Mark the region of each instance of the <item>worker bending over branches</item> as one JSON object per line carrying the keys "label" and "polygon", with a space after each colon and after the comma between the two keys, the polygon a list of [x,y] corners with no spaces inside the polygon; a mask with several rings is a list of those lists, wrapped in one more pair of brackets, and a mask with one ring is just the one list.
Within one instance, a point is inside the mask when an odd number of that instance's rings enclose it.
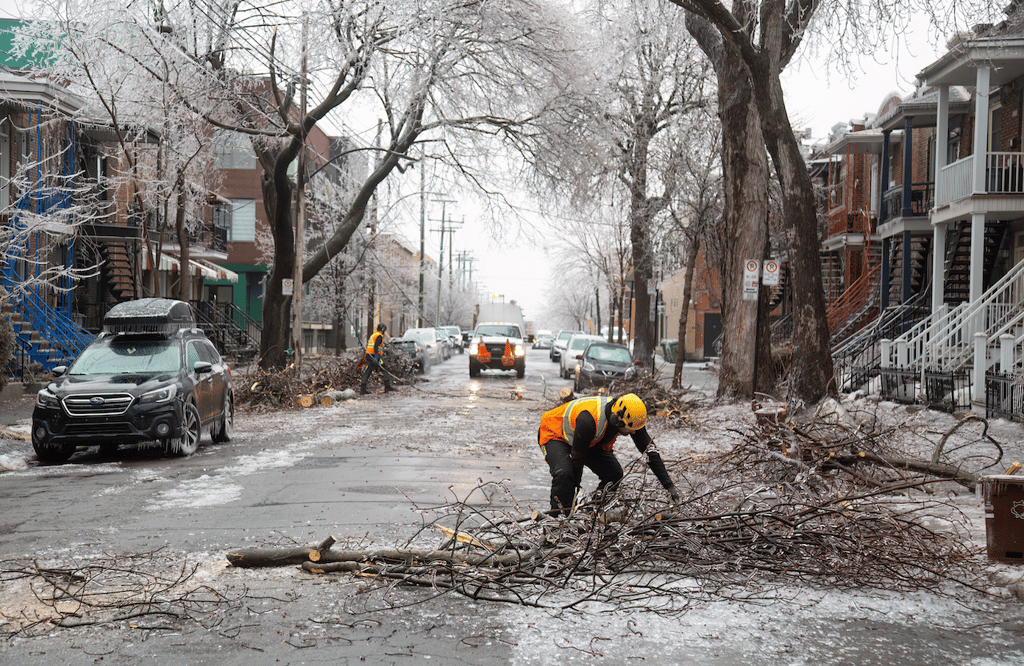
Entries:
{"label": "worker bending over branches", "polygon": [[360,393],[368,395],[367,385],[370,373],[375,370],[382,373],[386,393],[395,390],[391,387],[389,372],[384,368],[383,359],[384,335],[387,329],[386,324],[380,323],[368,341],[364,357],[365,366],[362,371]]}
{"label": "worker bending over branches", "polygon": [[641,454],[647,453],[649,467],[677,504],[680,497],[646,428],[647,412],[645,404],[637,395],[630,393],[614,399],[606,397],[591,397],[574,400],[542,414],[538,441],[552,474],[551,510],[569,513],[581,486],[583,468],[587,467],[600,478],[598,491],[613,487],[623,476],[622,468],[613,452],[613,445],[619,435],[630,435]]}

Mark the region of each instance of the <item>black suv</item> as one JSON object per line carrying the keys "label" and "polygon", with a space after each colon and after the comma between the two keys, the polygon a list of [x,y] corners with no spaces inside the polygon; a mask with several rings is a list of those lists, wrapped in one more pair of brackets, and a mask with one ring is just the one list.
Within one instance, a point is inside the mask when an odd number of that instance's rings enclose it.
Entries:
{"label": "black suv", "polygon": [[170,299],[150,298],[117,304],[104,317],[104,329],[69,368],[61,366],[54,369],[55,381],[38,392],[33,417],[31,441],[39,459],[46,462],[65,462],[79,446],[99,446],[110,451],[120,444],[159,440],[168,454],[187,456],[195,452],[201,440],[203,427],[210,427],[213,441],[229,441],[232,437],[234,412],[230,371],[211,342],[197,326],[190,304]]}

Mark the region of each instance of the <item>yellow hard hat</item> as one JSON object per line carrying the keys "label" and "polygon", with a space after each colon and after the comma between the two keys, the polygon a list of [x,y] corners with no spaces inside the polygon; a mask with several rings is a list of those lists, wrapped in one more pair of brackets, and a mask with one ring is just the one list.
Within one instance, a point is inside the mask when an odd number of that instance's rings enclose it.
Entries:
{"label": "yellow hard hat", "polygon": [[647,419],[647,411],[644,403],[636,394],[630,393],[622,396],[615,401],[612,406],[612,413],[619,417],[623,426],[633,431],[637,431],[645,427]]}

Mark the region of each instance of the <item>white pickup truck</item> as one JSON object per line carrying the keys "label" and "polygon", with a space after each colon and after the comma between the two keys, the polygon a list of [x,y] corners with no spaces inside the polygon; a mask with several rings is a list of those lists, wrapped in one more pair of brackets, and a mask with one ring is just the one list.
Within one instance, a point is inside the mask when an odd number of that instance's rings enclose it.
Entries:
{"label": "white pickup truck", "polygon": [[525,373],[525,350],[522,329],[518,324],[506,322],[483,322],[478,324],[471,338],[468,351],[469,359],[469,377],[477,377],[481,371],[486,369],[495,370],[515,371],[518,378],[523,378]]}

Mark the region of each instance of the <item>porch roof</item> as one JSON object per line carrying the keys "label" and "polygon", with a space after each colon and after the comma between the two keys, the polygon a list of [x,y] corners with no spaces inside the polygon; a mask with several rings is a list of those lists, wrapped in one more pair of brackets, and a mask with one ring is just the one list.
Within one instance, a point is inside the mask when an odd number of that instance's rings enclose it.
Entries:
{"label": "porch roof", "polygon": [[[226,280],[232,282],[238,282],[238,273],[201,259],[189,259],[190,273],[198,277],[202,277],[209,280]],[[158,261],[157,270],[164,271],[181,270],[181,258],[162,252]],[[152,266],[149,261],[147,253],[145,266],[147,270],[151,270]]]}
{"label": "porch roof", "polygon": [[[885,114],[877,119],[875,125],[881,130],[900,130],[904,128],[906,117],[913,117],[913,127],[933,127],[937,124],[938,108],[938,90],[932,90],[925,94],[909,98],[896,105]],[[968,114],[971,110],[971,95],[969,90],[961,85],[951,85],[949,92],[949,115]]]}
{"label": "porch roof", "polygon": [[999,37],[964,41],[960,43],[939,59],[926,67],[916,77],[926,86],[945,85],[975,86],[976,81],[976,71],[981,66],[991,67],[990,85],[994,87],[1002,86],[1024,75],[1024,37]]}

